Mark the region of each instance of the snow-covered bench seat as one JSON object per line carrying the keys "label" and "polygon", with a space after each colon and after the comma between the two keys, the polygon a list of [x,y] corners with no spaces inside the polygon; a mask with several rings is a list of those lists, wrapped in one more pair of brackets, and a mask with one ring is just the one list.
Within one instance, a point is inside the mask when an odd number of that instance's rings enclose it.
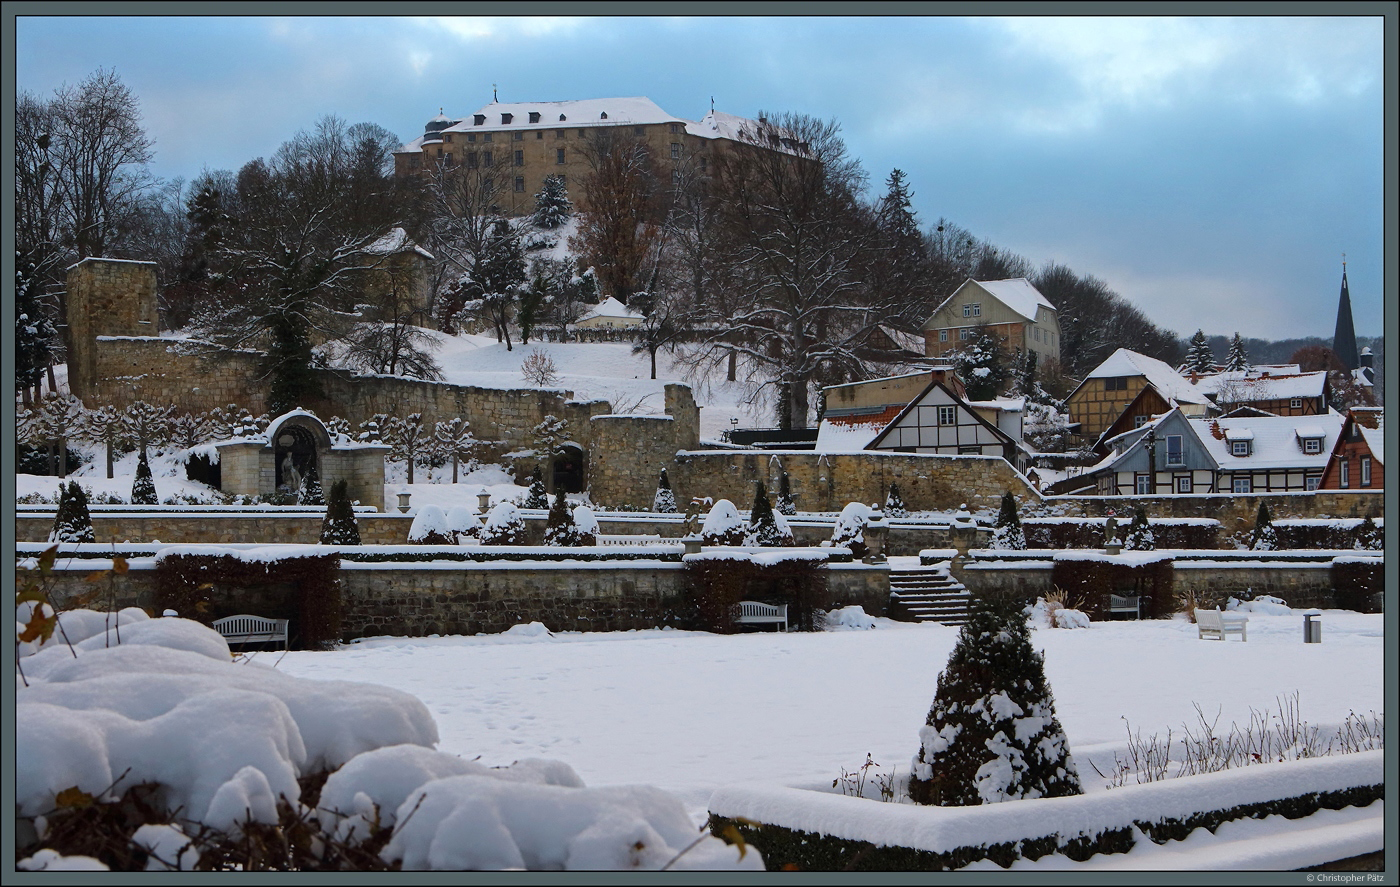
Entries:
{"label": "snow-covered bench seat", "polygon": [[215,620],[212,625],[230,644],[245,643],[283,642],[284,649],[289,649],[288,630],[289,619],[275,619],[247,614],[240,614]]}
{"label": "snow-covered bench seat", "polygon": [[662,544],[663,541],[661,535],[596,534],[596,541],[599,546],[617,546]]}
{"label": "snow-covered bench seat", "polygon": [[1219,609],[1207,610],[1198,608],[1193,611],[1198,628],[1198,639],[1212,638],[1224,641],[1227,634],[1239,634],[1242,641],[1247,641],[1246,625],[1248,620],[1247,616],[1231,613],[1222,613]]}
{"label": "snow-covered bench seat", "polygon": [[787,631],[788,626],[787,617],[788,604],[774,605],[752,601],[741,601],[738,605],[739,613],[736,621],[741,624],[781,624],[781,631]]}

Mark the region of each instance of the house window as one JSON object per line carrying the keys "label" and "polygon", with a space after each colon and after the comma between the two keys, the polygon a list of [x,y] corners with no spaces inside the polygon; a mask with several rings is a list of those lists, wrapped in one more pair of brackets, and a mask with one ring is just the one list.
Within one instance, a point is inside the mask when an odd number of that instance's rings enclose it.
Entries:
{"label": "house window", "polygon": [[1180,477],[1176,478],[1176,492],[1179,494],[1187,494],[1192,493],[1193,489],[1192,478],[1188,477]]}
{"label": "house window", "polygon": [[956,425],[956,409],[952,406],[939,406],[937,414],[938,425]]}
{"label": "house window", "polygon": [[1322,442],[1319,438],[1308,438],[1303,441],[1303,448],[1305,453],[1310,454],[1320,454]]}
{"label": "house window", "polygon": [[670,133],[681,133],[681,124],[675,123],[670,123]]}
{"label": "house window", "polygon": [[962,307],[962,317],[972,317],[972,308],[971,304],[964,304]]}
{"label": "house window", "polygon": [[534,132],[537,140],[542,140],[544,137],[544,130],[538,130]]}
{"label": "house window", "polygon": [[1299,397],[1295,397],[1290,399],[1290,408],[1295,409],[1301,409],[1303,404],[1303,399]]}
{"label": "house window", "polygon": [[1247,440],[1231,441],[1231,455],[1238,457],[1245,457],[1250,455],[1250,442]]}
{"label": "house window", "polygon": [[489,168],[493,166],[493,154],[490,150],[483,152],[483,162],[486,167]]}
{"label": "house window", "polygon": [[557,148],[556,151],[556,164],[565,164],[565,148]]}
{"label": "house window", "polygon": [[522,131],[517,131],[513,133],[513,140],[519,141],[523,140],[524,132]]}
{"label": "house window", "polygon": [[973,334],[973,328],[959,328],[959,340],[965,340],[971,338]]}
{"label": "house window", "polygon": [[975,303],[971,306],[972,308],[972,316],[976,317],[981,316],[980,303]]}
{"label": "house window", "polygon": [[1152,416],[1148,415],[1138,415],[1134,417],[1134,428],[1139,428],[1146,424],[1151,420]]}
{"label": "house window", "polygon": [[634,126],[634,135],[644,135],[645,131],[644,127],[640,126]]}
{"label": "house window", "polygon": [[1338,461],[1339,475],[1339,488],[1346,489],[1350,487],[1349,470],[1349,463],[1345,460]]}
{"label": "house window", "polygon": [[671,151],[671,159],[678,162],[681,158],[681,145],[678,143],[671,143],[670,149]]}
{"label": "house window", "polygon": [[1360,459],[1360,487],[1371,487],[1371,456],[1362,456]]}
{"label": "house window", "polygon": [[1317,475],[1308,475],[1305,479],[1305,490],[1310,491],[1314,491],[1319,488],[1321,478]]}
{"label": "house window", "polygon": [[948,342],[948,330],[944,329],[939,331],[939,342]]}
{"label": "house window", "polygon": [[483,134],[483,141],[488,142],[493,142],[493,134],[488,132]]}
{"label": "house window", "polygon": [[532,111],[528,113],[528,122],[533,124],[540,122],[540,112]]}
{"label": "house window", "polygon": [[525,181],[523,176],[517,176],[514,180],[514,192],[525,192]]}
{"label": "house window", "polygon": [[1041,341],[1041,330],[1036,326],[1033,330],[1033,336],[1036,341]]}
{"label": "house window", "polygon": [[1104,379],[1104,391],[1126,391],[1127,387],[1127,377],[1110,377]]}
{"label": "house window", "polygon": [[1135,491],[1137,495],[1150,495],[1155,493],[1152,475],[1148,473],[1135,473]]}
{"label": "house window", "polygon": [[578,129],[577,133],[577,137],[581,139],[586,138],[586,129]]}
{"label": "house window", "polygon": [[1166,439],[1166,464],[1169,466],[1180,466],[1185,464],[1183,445],[1183,437],[1180,435],[1168,435]]}
{"label": "house window", "polygon": [[707,158],[702,156],[699,160],[700,171],[704,174],[707,170]]}
{"label": "house window", "polygon": [[560,129],[556,131],[556,139],[558,140],[566,138],[566,130]]}
{"label": "house window", "polygon": [[472,169],[478,168],[479,158],[477,152],[470,152],[465,155],[467,168]]}
{"label": "house window", "polygon": [[1252,478],[1247,475],[1241,476],[1235,474],[1232,478],[1232,489],[1234,493],[1238,494],[1242,493],[1247,494],[1252,493]]}
{"label": "house window", "polygon": [[514,153],[514,165],[519,167],[524,165],[523,158],[523,151],[517,149]]}
{"label": "house window", "polygon": [[467,133],[467,142],[476,142],[476,133]]}
{"label": "house window", "polygon": [[980,446],[963,446],[958,448],[958,455],[982,455],[982,451]]}

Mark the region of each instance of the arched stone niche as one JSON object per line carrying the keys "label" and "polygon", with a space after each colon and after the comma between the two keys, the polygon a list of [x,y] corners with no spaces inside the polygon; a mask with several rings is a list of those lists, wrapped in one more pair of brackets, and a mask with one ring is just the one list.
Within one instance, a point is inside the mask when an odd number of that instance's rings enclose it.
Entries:
{"label": "arched stone niche", "polygon": [[279,493],[295,495],[304,477],[314,466],[326,495],[336,481],[345,480],[351,501],[384,510],[384,459],[390,448],[381,444],[336,443],[322,422],[310,412],[298,409],[278,417],[269,424],[265,438],[232,441],[217,445],[220,462],[221,488],[225,493],[255,497]]}

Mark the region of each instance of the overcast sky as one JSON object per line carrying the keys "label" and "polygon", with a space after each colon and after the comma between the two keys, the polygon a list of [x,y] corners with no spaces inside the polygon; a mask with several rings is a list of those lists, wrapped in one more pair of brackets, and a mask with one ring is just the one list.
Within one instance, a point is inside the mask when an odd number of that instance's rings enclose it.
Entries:
{"label": "overcast sky", "polygon": [[157,175],[190,179],[204,168],[236,170],[327,114],[376,123],[410,140],[439,109],[458,119],[490,102],[494,83],[503,102],[645,95],[675,116],[698,120],[710,108],[751,117],[759,111],[792,111],[840,121],[850,151],[862,160],[877,194],[892,167],[907,171],[922,224],[946,218],[1039,264],[1053,260],[1099,277],[1166,329],[1275,338],[1332,335],[1344,252],[1358,335],[1382,333],[1383,39],[1381,18],[335,18],[23,17],[17,20],[17,88],[44,95],[101,67],[114,68],[140,100],[148,133],[155,139]]}

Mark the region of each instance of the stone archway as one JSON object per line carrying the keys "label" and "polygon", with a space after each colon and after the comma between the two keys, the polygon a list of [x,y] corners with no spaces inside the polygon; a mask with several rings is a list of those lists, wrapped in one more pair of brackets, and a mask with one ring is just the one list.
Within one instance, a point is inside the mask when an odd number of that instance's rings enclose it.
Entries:
{"label": "stone archway", "polygon": [[275,489],[293,494],[298,492],[302,480],[313,466],[317,466],[317,449],[315,437],[309,429],[298,424],[284,423],[278,429],[273,443],[275,472]]}
{"label": "stone archway", "polygon": [[586,456],[582,447],[578,444],[571,441],[565,441],[556,451],[551,461],[551,473],[552,489],[557,492],[562,491],[566,493],[582,493],[586,487]]}

